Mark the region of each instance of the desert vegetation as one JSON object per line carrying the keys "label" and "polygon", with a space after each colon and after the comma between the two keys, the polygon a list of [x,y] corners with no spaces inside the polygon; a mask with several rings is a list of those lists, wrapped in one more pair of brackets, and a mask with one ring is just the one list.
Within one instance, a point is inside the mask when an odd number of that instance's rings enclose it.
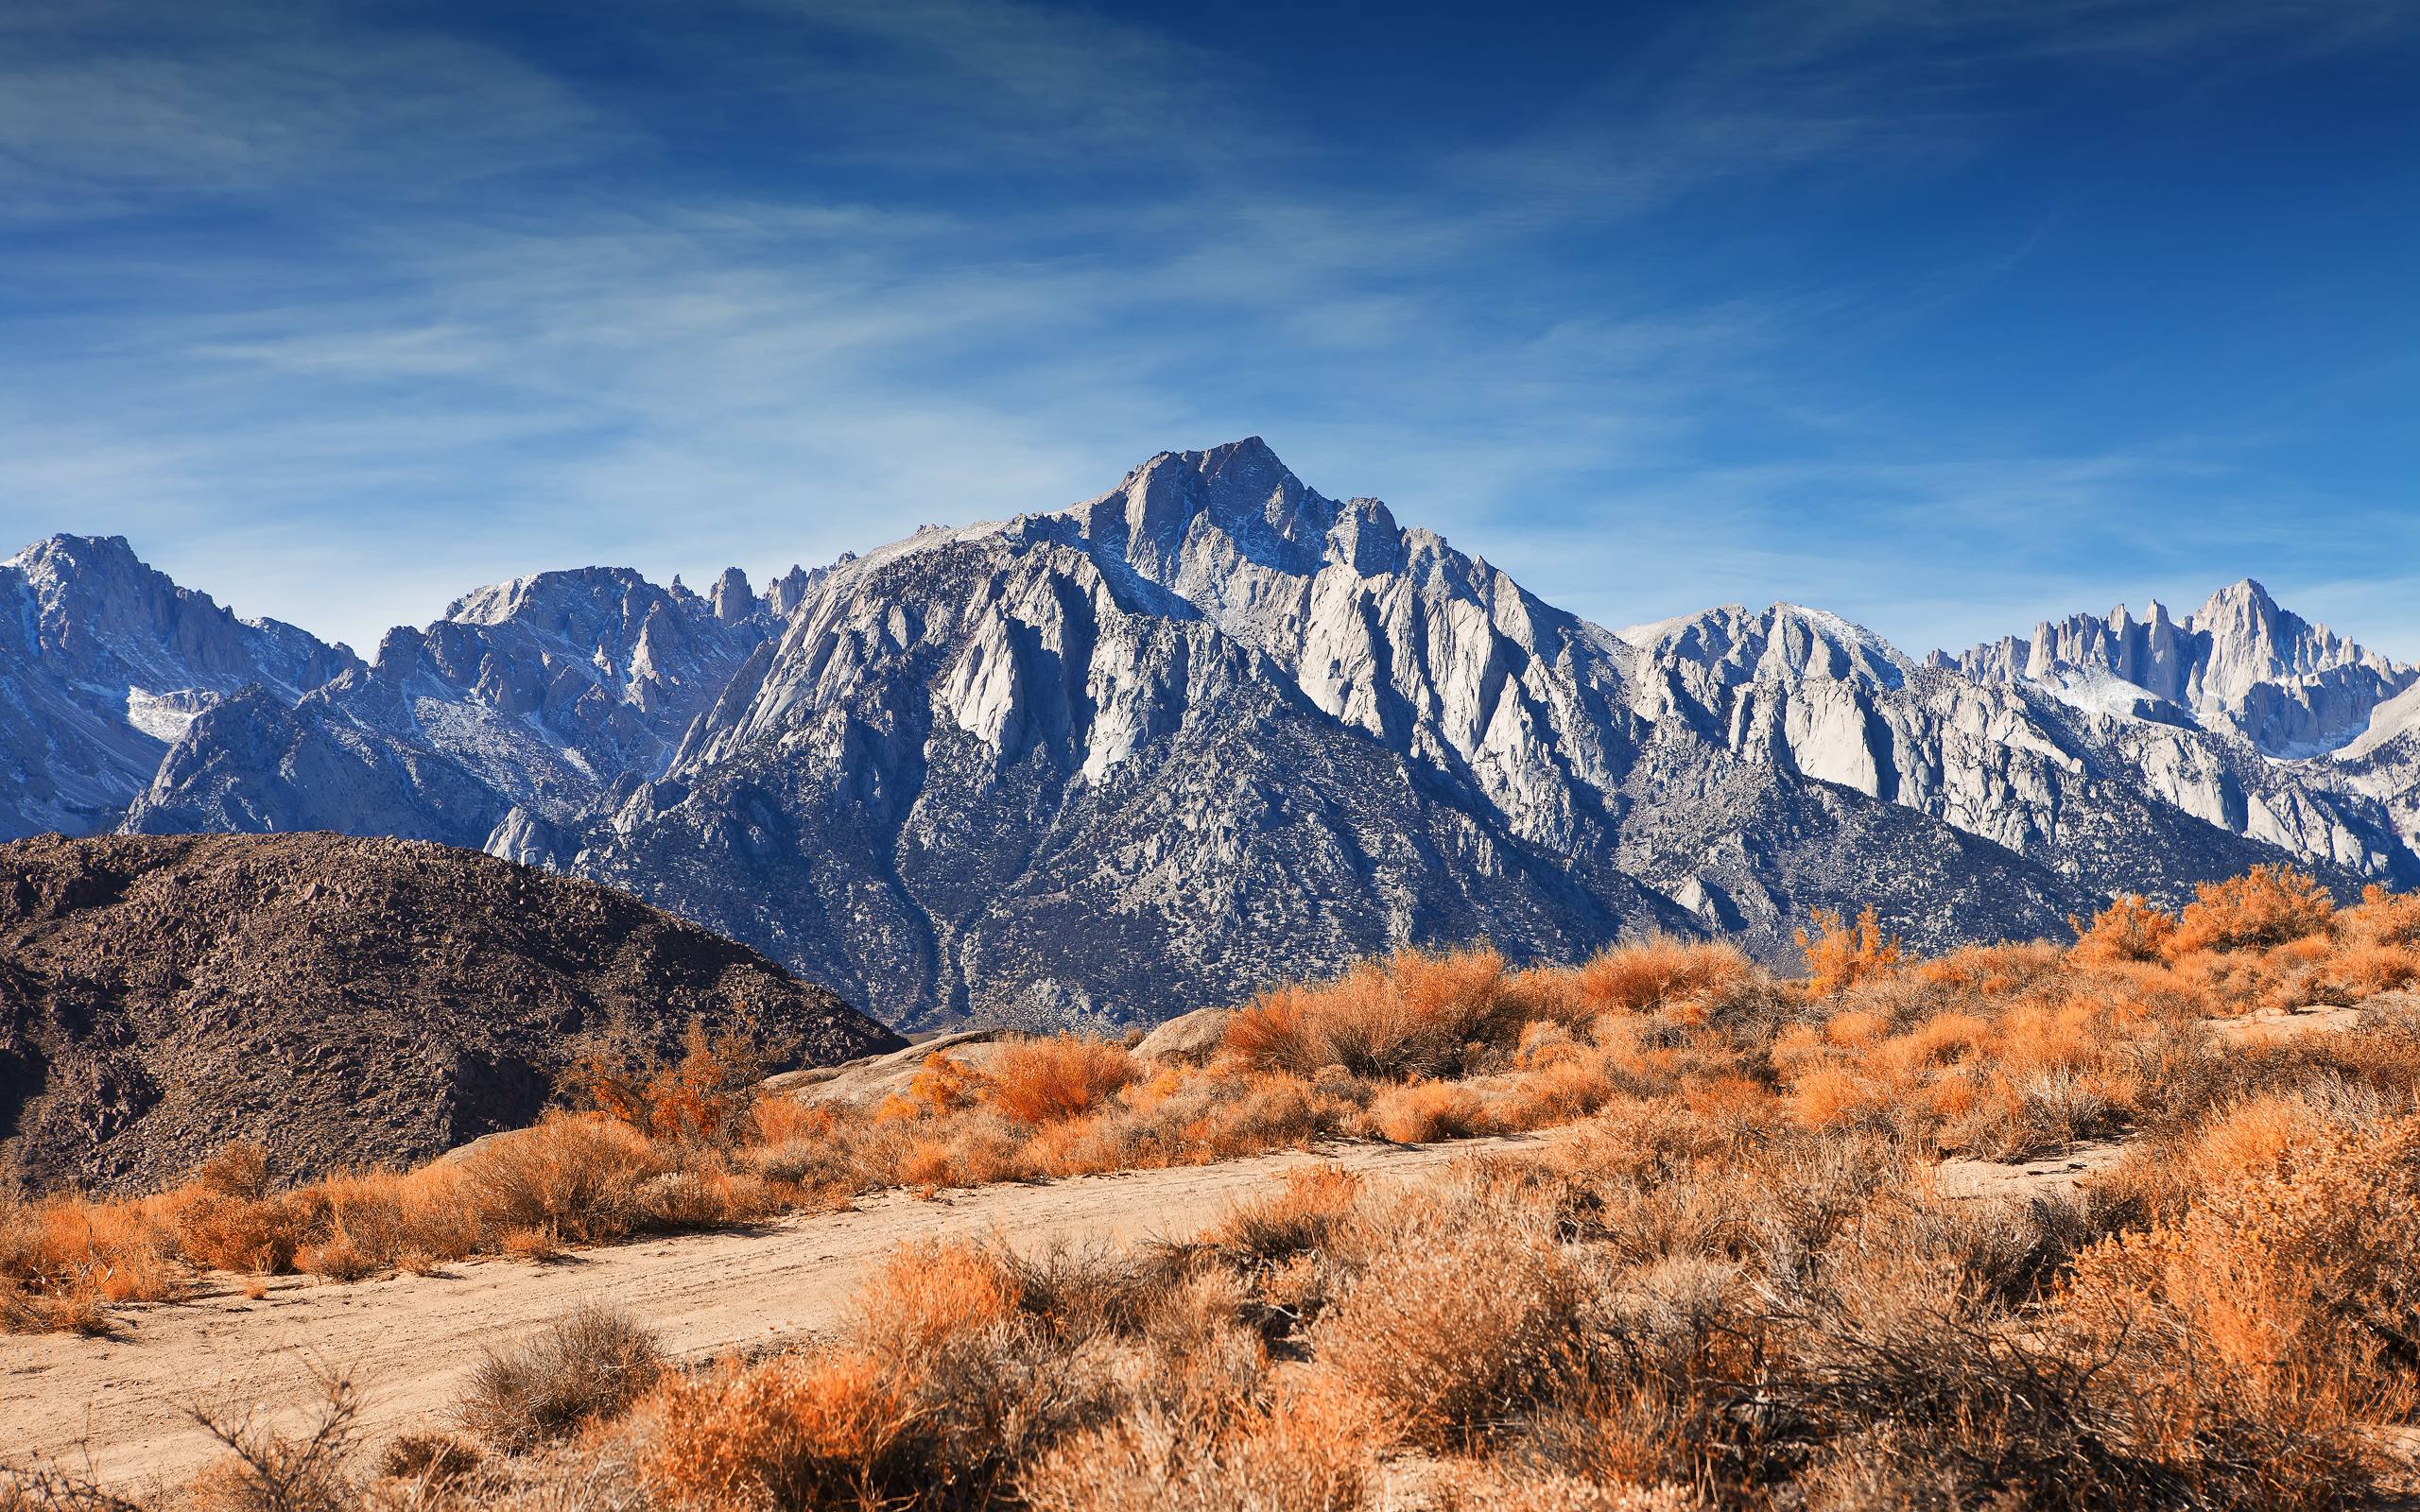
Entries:
{"label": "desert vegetation", "polygon": [[1807,976],[1781,980],[1723,944],[1655,939],[1612,947],[1579,966],[1513,969],[1494,950],[1400,951],[1323,983],[1279,986],[1236,1009],[1207,1057],[1152,1062],[1116,1042],[1068,1036],[1012,1043],[984,1066],[935,1053],[906,1089],[869,1111],[765,1094],[746,1039],[696,1032],[669,1064],[592,1055],[564,1078],[562,1107],[536,1125],[413,1171],[338,1174],[278,1191],[257,1148],[231,1145],[166,1192],[129,1200],[28,1195],[0,1203],[0,1324],[104,1332],[112,1303],[173,1297],[202,1269],[260,1275],[300,1271],[340,1281],[499,1252],[542,1260],[569,1246],[763,1219],[894,1186],[923,1190],[1206,1161],[1340,1136],[1413,1143],[1560,1126],[1623,1101],[1675,1102],[1709,1116],[1890,1140],[1913,1153],[2014,1160],[2122,1129],[2155,1144],[2221,1106],[2308,1079],[2317,1065],[2389,1101],[2409,1090],[2401,1040],[2384,1031],[2333,1042],[2234,1043],[2213,1030],[2231,1018],[2317,1003],[2357,1005],[2420,981],[2420,898],[2377,891],[2341,909],[2307,876],[2265,868],[2204,888],[2175,917],[2126,898],[2077,927],[2075,942],[1984,946],[1910,961],[1873,919],[1820,916],[1805,937]]}
{"label": "desert vegetation", "polygon": [[[925,1188],[1202,1160],[1334,1136],[1415,1142],[1555,1127],[1534,1152],[1466,1160],[1444,1180],[1381,1190],[1329,1172],[1302,1176],[1193,1239],[1121,1254],[1022,1255],[994,1243],[903,1251],[867,1289],[840,1336],[804,1350],[672,1368],[630,1321],[584,1315],[488,1360],[458,1422],[345,1466],[328,1503],[222,1502],[218,1505],[545,1505],[576,1478],[587,1505],[1121,1508],[2342,1506],[2409,1491],[2420,1399],[2420,900],[2375,892],[2344,908],[2289,870],[2216,884],[2174,916],[2122,899],[2060,943],[2002,944],[1910,960],[1869,919],[1816,920],[1804,980],[1778,979],[1723,946],[1651,939],[1569,968],[1513,969],[1490,951],[1402,952],[1327,983],[1277,988],[1238,1007],[1198,1060],[1150,1060],[1104,1040],[1035,1038],[977,1064],[937,1054],[887,1103],[857,1114],[755,1093],[735,1050],[697,1040],[680,1064],[620,1077],[534,1128],[431,1167],[267,1190],[256,1155],[229,1150],[175,1190],[133,1202],[19,1201],[0,1227],[0,1266],[19,1326],[106,1329],[112,1300],[171,1294],[196,1265],[351,1276],[763,1215],[888,1186]],[[1972,1201],[1938,1179],[1945,1157],[2014,1161],[2098,1137],[2123,1140],[2125,1156],[2074,1191]],[[2237,1035],[2235,1020],[2320,1003],[2360,1006],[2342,1033]]]}

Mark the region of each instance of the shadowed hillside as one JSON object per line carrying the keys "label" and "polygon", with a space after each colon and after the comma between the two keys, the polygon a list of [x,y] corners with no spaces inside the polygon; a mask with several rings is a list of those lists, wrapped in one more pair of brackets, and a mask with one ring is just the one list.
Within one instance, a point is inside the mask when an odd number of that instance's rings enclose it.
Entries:
{"label": "shadowed hillside", "polygon": [[307,835],[28,840],[0,847],[0,1123],[20,1175],[37,1187],[73,1181],[113,1190],[159,1183],[235,1138],[259,1142],[282,1175],[424,1159],[473,1137],[534,1121],[575,1038],[614,1031],[668,1048],[697,1017],[717,1033],[751,1021],[769,1063],[794,1066],[850,1058],[902,1041],[829,992],[793,979],[760,954],[612,891],[467,851],[414,842]]}

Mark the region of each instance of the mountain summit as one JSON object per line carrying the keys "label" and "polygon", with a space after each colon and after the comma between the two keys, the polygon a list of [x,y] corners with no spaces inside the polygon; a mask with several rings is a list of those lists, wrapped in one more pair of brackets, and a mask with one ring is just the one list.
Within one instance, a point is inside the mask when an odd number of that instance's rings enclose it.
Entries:
{"label": "mountain summit", "polygon": [[2336,749],[2361,735],[2377,707],[2420,680],[2420,668],[2393,662],[2281,609],[2261,584],[2248,577],[2215,592],[2198,612],[2178,623],[2154,600],[2146,619],[2133,619],[2121,604],[2106,617],[2081,615],[2037,627],[2030,643],[2009,638],[1940,662],[1979,679],[2068,688],[2084,685],[2105,699],[2108,678],[2154,700],[2191,711],[2197,723],[2239,736],[2271,756],[2303,757]]}
{"label": "mountain summit", "polygon": [[[0,646],[0,747],[19,764],[4,796],[17,832],[329,829],[443,841],[609,882],[746,941],[900,1022],[1145,1021],[1406,941],[1489,937],[1516,955],[1573,958],[1621,934],[1721,932],[1780,955],[1810,908],[1875,906],[1916,945],[2048,933],[2118,890],[2177,900],[2197,882],[2273,859],[2316,867],[2333,885],[2420,878],[2420,674],[2289,613],[2247,578],[2187,616],[2077,615],[1957,655],[1913,660],[1871,632],[1815,608],[1728,606],[1615,633],[1559,609],[1373,499],[1322,496],[1255,437],[1205,451],[1159,453],[1093,499],[994,524],[938,528],[753,590],[735,568],[701,594],[608,567],[544,573],[468,593],[427,627],[390,632],[370,664],[285,627],[243,624],[139,565],[121,542],[37,548],[9,564],[32,627],[73,624]],[[48,753],[106,735],[112,756],[82,770]]]}

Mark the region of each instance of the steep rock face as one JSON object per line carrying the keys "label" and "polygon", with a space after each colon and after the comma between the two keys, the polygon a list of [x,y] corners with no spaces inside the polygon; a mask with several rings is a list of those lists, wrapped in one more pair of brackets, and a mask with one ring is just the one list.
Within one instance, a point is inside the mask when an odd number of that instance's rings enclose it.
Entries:
{"label": "steep rock face", "polygon": [[1466,781],[1524,838],[1565,851],[1615,786],[1639,727],[1626,715],[1620,651],[1602,631],[1533,597],[1507,576],[1425,530],[1401,528],[1378,500],[1332,501],[1304,487],[1257,438],[1201,454],[1164,454],[1131,473],[1120,489],[1060,513],[1019,522],[1033,536],[1067,531],[1093,559],[1165,588],[1236,639],[1263,652],[1314,707],[1407,756]]}
{"label": "steep rock face", "polygon": [[897,1047],[902,1041],[826,991],[796,981],[756,954],[608,890],[468,852],[400,841],[319,835],[42,838],[0,847],[0,1146],[32,1183],[127,1190],[163,1183],[233,1138],[264,1143],[281,1177],[425,1159],[478,1135],[532,1122],[581,1034],[611,1030],[672,1047],[693,1015],[718,1030],[752,1022],[776,1065],[827,1064]]}
{"label": "steep rock face", "polygon": [[60,535],[28,546],[0,566],[0,839],[54,830],[77,834],[112,827],[156,773],[167,747],[199,713],[249,685],[263,685],[289,700],[359,662],[350,652],[280,622],[241,620],[204,594],[182,588],[138,560],[124,539]]}
{"label": "steep rock face", "polygon": [[678,742],[775,623],[735,568],[703,598],[679,585],[661,589],[629,569],[592,568],[516,579],[467,594],[423,632],[390,632],[373,665],[325,689],[329,709],[367,730],[436,751],[475,773],[511,807],[548,823],[577,823],[595,810],[617,780],[660,777]]}
{"label": "steep rock face", "polygon": [[2269,756],[2302,757],[2335,749],[2360,736],[2377,707],[2420,681],[2420,668],[2394,662],[2279,608],[2261,584],[2248,578],[2220,590],[2194,614],[2178,623],[2154,600],[2146,619],[2135,620],[2121,604],[2107,616],[2078,615],[2038,627],[2030,642],[2010,638],[1936,661],[1978,680],[2010,683],[2028,680],[2057,688],[2106,689],[2111,679],[2155,704],[2188,711],[2193,721],[2213,731],[2238,735]]}
{"label": "steep rock face", "polygon": [[2189,896],[2193,883],[2289,855],[2334,870],[2344,886],[2356,871],[2391,869],[2394,858],[2378,845],[2374,815],[2293,777],[2244,747],[2159,717],[2165,710],[2080,703],[2031,681],[1972,680],[1952,671],[1915,664],[1868,632],[1828,615],[1785,605],[1755,614],[1734,606],[1623,633],[1637,651],[1635,709],[1660,725],[1686,728],[1737,758],[1840,784],[1993,842],[2100,895],[2139,891],[2169,902]]}
{"label": "steep rock face", "polygon": [[832,572],[695,730],[666,782],[636,791],[578,868],[641,891],[668,885],[686,910],[763,944],[820,978],[876,996],[910,1022],[959,1017],[1026,1022],[1153,1019],[1409,938],[1494,937],[1521,954],[1575,954],[1631,927],[1690,928],[1687,917],[1605,864],[1576,868],[1546,851],[1477,791],[1468,768],[1410,758],[1314,701],[1269,650],[1232,634],[1201,609],[1074,526],[1073,512],[960,531],[930,531]]}

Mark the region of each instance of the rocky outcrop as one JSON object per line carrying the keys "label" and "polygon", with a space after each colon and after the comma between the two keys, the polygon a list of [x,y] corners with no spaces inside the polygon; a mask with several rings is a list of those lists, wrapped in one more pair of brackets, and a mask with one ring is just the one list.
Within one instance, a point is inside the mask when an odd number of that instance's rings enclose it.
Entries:
{"label": "rocky outcrop", "polygon": [[1230,1007],[1215,1006],[1197,1009],[1161,1022],[1133,1044],[1131,1052],[1139,1059],[1152,1064],[1202,1065],[1215,1058],[1224,1044],[1226,1033],[1237,1010]]}
{"label": "rocky outcrop", "polygon": [[898,1039],[825,990],[796,981],[760,955],[605,888],[436,845],[318,835],[43,838],[0,846],[0,1151],[32,1185],[126,1190],[164,1182],[234,1138],[263,1143],[281,1177],[426,1159],[481,1134],[532,1123],[579,1038],[604,1030],[673,1047],[693,1016],[717,1030],[750,1028],[777,1066],[837,1062],[898,1047]]}
{"label": "rocky outcrop", "polygon": [[776,624],[735,568],[722,576],[707,598],[680,585],[661,589],[629,569],[591,568],[516,579],[465,595],[424,631],[390,631],[372,666],[334,682],[319,695],[334,716],[397,745],[429,748],[475,774],[504,801],[538,821],[577,825],[596,814],[617,781],[658,778],[684,733]]}

